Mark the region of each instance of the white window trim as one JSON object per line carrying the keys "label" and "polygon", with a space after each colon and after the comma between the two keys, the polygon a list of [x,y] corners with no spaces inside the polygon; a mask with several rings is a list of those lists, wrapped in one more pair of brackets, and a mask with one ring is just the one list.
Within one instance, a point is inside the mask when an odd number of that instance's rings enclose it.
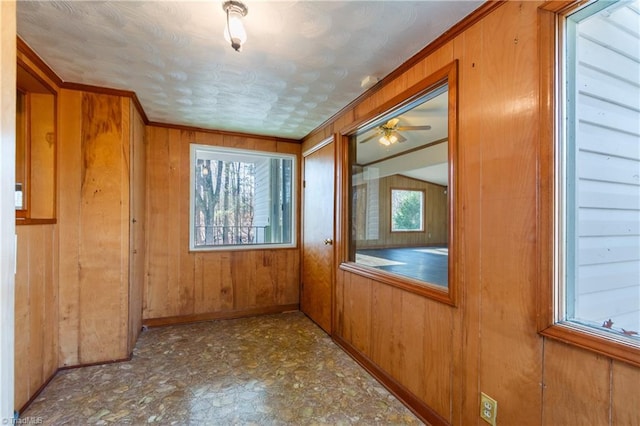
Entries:
{"label": "white window trim", "polygon": [[[189,202],[189,252],[229,251],[263,250],[284,249],[289,249],[297,247],[297,196],[298,192],[297,187],[297,156],[293,154],[275,152],[259,151],[191,143],[190,145]],[[258,157],[288,159],[292,160],[291,205],[291,243],[277,243],[233,245],[207,246],[199,247],[194,247],[195,235],[195,230],[193,224],[195,209],[194,195],[195,191],[195,169],[194,164],[198,150],[217,151],[232,155],[246,155],[252,157]]]}

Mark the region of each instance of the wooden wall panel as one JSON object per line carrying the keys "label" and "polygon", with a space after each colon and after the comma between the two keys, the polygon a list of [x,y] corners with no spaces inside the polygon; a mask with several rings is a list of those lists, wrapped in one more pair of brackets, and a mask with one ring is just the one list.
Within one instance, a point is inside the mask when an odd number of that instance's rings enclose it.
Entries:
{"label": "wooden wall panel", "polygon": [[79,255],[80,277],[80,363],[88,363],[126,358],[126,329],[128,286],[123,277],[128,280],[128,220],[129,208],[128,185],[124,180],[128,174],[128,142],[128,130],[123,136],[122,109],[121,97],[84,93],[82,97],[82,111],[83,117],[81,133],[82,147],[82,168]]}
{"label": "wooden wall panel", "polygon": [[[538,178],[537,174],[540,119],[539,106],[540,77],[538,70],[538,2],[513,1],[501,4],[455,37],[344,113],[314,132],[302,142],[306,151],[321,141],[330,130],[352,129],[406,88],[410,87],[453,60],[458,60],[458,192],[455,200],[463,212],[456,224],[462,244],[455,262],[460,291],[456,307],[446,306],[369,279],[370,296],[358,302],[352,289],[363,278],[338,269],[336,287],[336,335],[374,363],[452,424],[483,424],[478,415],[480,391],[498,399],[498,424],[640,424],[637,396],[640,392],[639,368],[544,338],[536,333],[536,294],[538,282],[539,220],[537,216]],[[371,345],[355,345],[353,329],[364,335],[370,322]],[[421,374],[427,378],[422,383],[416,377]],[[417,320],[425,329],[413,327]]]}
{"label": "wooden wall panel", "polygon": [[611,424],[615,426],[632,425],[640,425],[640,392],[638,392],[638,388],[640,381],[640,369],[614,360],[611,364],[612,391]]}
{"label": "wooden wall panel", "polygon": [[129,114],[129,100],[115,96],[63,90],[59,93],[59,171],[60,286],[60,366],[66,366],[122,359],[128,357],[129,277]]}
{"label": "wooden wall panel", "polygon": [[[451,397],[454,401],[453,424],[473,424],[477,422],[477,411],[473,408],[479,404],[480,383],[477,379],[479,372],[477,357],[480,341],[478,325],[480,321],[481,297],[481,264],[482,254],[478,250],[481,240],[481,227],[482,213],[480,208],[482,197],[482,144],[483,136],[482,125],[484,121],[482,95],[481,90],[459,90],[459,137],[458,162],[461,166],[458,175],[460,184],[457,202],[464,203],[465,215],[459,219],[458,224],[464,243],[460,251],[461,257],[456,267],[461,269],[458,279],[462,294],[461,302],[462,326],[455,326],[457,352],[452,358],[453,362],[454,384]],[[477,67],[486,45],[483,41],[483,25],[474,25],[454,41],[455,56],[466,60],[460,62],[459,84],[461,88],[481,87],[484,79]]]}
{"label": "wooden wall panel", "polygon": [[[501,423],[510,424],[526,421],[537,425],[540,421],[540,379],[542,372],[542,339],[537,335],[536,314],[537,253],[536,238],[536,145],[538,138],[536,120],[538,112],[537,105],[538,82],[537,67],[537,4],[532,2],[507,3],[482,21],[483,37],[501,48],[485,49],[476,66],[483,82],[479,89],[482,93],[483,111],[482,132],[488,136],[482,139],[482,196],[479,206],[482,216],[480,224],[481,239],[477,251],[481,257],[481,338],[479,360],[481,367],[479,381],[481,390],[500,401],[515,399],[526,400],[527,404],[502,404],[499,410]],[[504,370],[511,372],[507,375],[495,373]]]}
{"label": "wooden wall panel", "polygon": [[249,137],[148,126],[147,131],[148,150],[147,155],[147,226],[155,231],[147,235],[147,269],[144,294],[143,319],[180,318],[202,319],[235,315],[233,313],[270,311],[280,306],[289,309],[299,303],[299,249],[189,252],[189,191],[190,143],[196,143],[236,148],[300,154],[300,145],[281,141],[274,138]]}
{"label": "wooden wall panel", "polygon": [[142,316],[145,262],[146,228],[145,218],[146,192],[146,147],[145,126],[142,118],[132,102],[130,102],[130,130],[131,152],[129,169],[131,173],[130,188],[129,194],[131,211],[130,215],[131,219],[129,223],[130,231],[130,246],[129,305],[129,313],[128,342],[127,353],[131,353],[134,347],[142,327]]}
{"label": "wooden wall panel", "polygon": [[57,257],[54,253],[56,242],[56,225],[50,225],[28,225],[16,227],[18,242],[15,302],[15,383],[14,406],[17,411],[50,379],[57,370],[58,364],[58,349],[57,345],[58,323],[57,275],[56,263]]}
{"label": "wooden wall panel", "polygon": [[545,361],[543,381],[543,402],[542,420],[541,424],[546,425],[608,425],[610,418],[611,391],[610,382],[610,359],[548,339],[545,342]]}
{"label": "wooden wall panel", "polygon": [[349,341],[355,348],[363,353],[369,355],[371,348],[371,283],[369,279],[355,275],[351,275],[345,284],[343,298],[344,296],[344,332],[343,336],[345,340]]}
{"label": "wooden wall panel", "polygon": [[80,136],[82,119],[82,93],[77,91],[61,90],[58,96],[58,136],[60,142],[58,146],[58,213],[59,241],[59,315],[59,356],[60,366],[77,365],[80,361],[79,353],[80,343],[80,272],[78,267],[80,254],[79,241],[80,237],[81,179],[83,167],[80,154],[81,150],[81,140]]}

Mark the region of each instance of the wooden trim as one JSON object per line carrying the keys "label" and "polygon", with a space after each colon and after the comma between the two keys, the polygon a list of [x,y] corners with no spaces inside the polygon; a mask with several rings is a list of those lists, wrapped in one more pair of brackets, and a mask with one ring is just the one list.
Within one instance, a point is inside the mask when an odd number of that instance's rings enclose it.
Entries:
{"label": "wooden trim", "polygon": [[117,363],[131,361],[133,354],[129,354],[126,358],[115,359],[113,360],[101,361],[89,363],[84,363],[73,365],[59,367],[57,371],[69,370],[74,369],[88,367],[101,365],[105,365]]}
{"label": "wooden trim", "polygon": [[[352,135],[359,129],[371,125],[385,115],[391,116],[401,109],[422,97],[430,91],[439,87],[448,80],[451,87],[451,72],[455,74],[457,70],[457,59],[447,65],[441,68],[407,89],[373,109],[367,114],[361,118],[357,119],[340,130],[340,133],[344,135]],[[451,94],[449,98],[451,101]]]}
{"label": "wooden trim", "polygon": [[[50,85],[49,83],[36,72],[33,69],[31,65],[30,65],[18,56],[16,58],[17,66],[21,67],[24,71],[40,83],[46,89],[53,95],[56,96],[58,90]],[[22,88],[19,81],[17,81],[17,87],[21,90],[26,93],[31,91]]]}
{"label": "wooden trim", "polygon": [[308,156],[319,150],[330,143],[334,142],[334,135],[331,135],[331,136],[325,139],[311,148],[301,153],[303,158]]}
{"label": "wooden trim", "polygon": [[573,9],[587,3],[592,0],[551,0],[546,2],[538,8],[542,11],[552,12],[558,14],[563,13],[568,10]]}
{"label": "wooden trim", "polygon": [[451,295],[451,285],[445,289],[441,290],[442,287],[412,278],[390,273],[382,270],[348,261],[341,263],[339,267],[341,270],[353,273],[376,281],[378,283],[384,284],[399,288],[408,292],[447,304],[452,306],[456,306],[455,301]]}
{"label": "wooden trim", "polygon": [[150,122],[146,125],[157,127],[196,132],[226,136],[247,138],[260,139],[286,143],[301,144],[303,140],[284,138],[273,136],[249,134],[247,133],[219,130],[202,128],[184,125],[171,124],[155,122]]}
{"label": "wooden trim", "polygon": [[134,106],[140,115],[142,119],[144,124],[147,125],[149,124],[149,120],[135,92],[132,92],[131,101],[133,102]]}
{"label": "wooden trim", "polygon": [[[422,80],[418,83],[374,109],[370,113],[341,130],[342,140],[340,162],[336,169],[343,174],[341,190],[336,199],[347,201],[341,205],[339,212],[340,232],[342,243],[337,250],[340,256],[336,263],[341,269],[379,281],[452,306],[456,306],[459,283],[457,281],[460,274],[457,270],[457,247],[461,245],[461,232],[453,232],[457,229],[462,229],[462,224],[457,224],[458,212],[463,207],[456,205],[458,163],[457,137],[458,133],[457,113],[458,95],[457,81],[458,61],[454,60]],[[352,147],[350,137],[361,128],[378,120],[381,116],[390,114],[410,104],[446,82],[448,86],[448,118],[449,122],[448,145],[448,171],[449,187],[447,194],[449,213],[448,242],[449,241],[448,285],[447,292],[427,285],[421,281],[392,274],[351,262],[354,248],[349,243],[351,199],[350,192],[351,184],[350,159]]]}
{"label": "wooden trim", "polygon": [[55,224],[57,223],[57,219],[53,218],[46,219],[30,218],[16,218],[16,224],[17,226],[28,225],[38,225],[51,224]]}
{"label": "wooden trim", "polygon": [[557,340],[567,344],[579,347],[635,366],[640,368],[640,347],[625,342],[611,337],[598,334],[586,327],[582,327],[572,324],[557,323],[548,327],[540,332],[543,336]]}
{"label": "wooden trim", "polygon": [[382,79],[377,83],[330,117],[322,123],[302,139],[307,139],[335,121],[342,115],[367,99],[400,76],[422,60],[426,58],[441,47],[452,40],[492,12],[500,6],[507,2],[507,0],[489,0],[484,3],[474,11],[447,31],[441,35]]}
{"label": "wooden trim", "polygon": [[556,14],[539,8],[538,15],[538,37],[539,43],[538,61],[540,68],[540,100],[539,104],[540,142],[538,146],[537,178],[538,185],[537,206],[537,215],[539,219],[538,234],[538,263],[539,267],[537,309],[538,330],[542,331],[554,322],[553,264],[554,248],[554,207],[555,192],[553,175],[555,175],[555,155],[554,142],[556,130],[555,119],[555,99],[556,87],[555,83],[556,65]]}
{"label": "wooden trim", "polygon": [[62,87],[63,81],[37,54],[18,36],[16,37],[17,47],[17,51],[23,54],[30,60],[49,78],[59,87]]}
{"label": "wooden trim", "polygon": [[60,371],[102,365],[131,361],[133,354],[130,354],[128,357],[120,359],[106,361],[102,362],[98,362],[59,367],[38,389],[22,407],[18,411],[17,409],[18,414],[23,413],[40,394],[48,385],[55,377]]}
{"label": "wooden trim", "polygon": [[556,313],[555,287],[557,286],[555,266],[556,246],[556,209],[558,161],[556,157],[556,139],[558,135],[558,123],[560,119],[557,110],[557,82],[559,73],[557,56],[559,40],[558,35],[558,16],[582,5],[585,1],[571,2],[558,1],[540,8],[538,12],[538,57],[540,80],[539,104],[540,128],[540,140],[538,144],[537,180],[538,184],[536,209],[539,220],[538,235],[538,287],[536,304],[537,312],[537,328],[541,335],[627,363],[640,367],[640,346],[624,340],[622,335],[618,340],[617,336],[600,333],[594,329],[574,323],[559,322]]}
{"label": "wooden trim", "polygon": [[144,327],[157,327],[178,324],[185,324],[205,321],[227,319],[235,319],[245,317],[272,314],[277,314],[299,310],[299,304],[289,304],[260,308],[255,308],[233,311],[214,312],[179,316],[143,319],[142,323]]}
{"label": "wooden trim", "polygon": [[42,384],[23,406],[18,409],[17,412],[19,415],[22,414],[41,393],[49,384],[54,378],[60,370],[59,368],[58,370],[54,371],[50,377]]}
{"label": "wooden trim", "polygon": [[338,346],[339,346],[378,381],[391,393],[397,398],[418,417],[427,424],[435,426],[443,425],[450,425],[448,421],[417,397],[385,371],[380,368],[354,347],[338,335],[331,336]]}

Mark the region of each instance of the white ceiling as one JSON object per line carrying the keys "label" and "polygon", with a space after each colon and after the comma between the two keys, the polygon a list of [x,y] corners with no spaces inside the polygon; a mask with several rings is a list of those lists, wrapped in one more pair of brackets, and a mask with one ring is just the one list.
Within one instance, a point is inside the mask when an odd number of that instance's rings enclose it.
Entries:
{"label": "white ceiling", "polygon": [[[356,137],[356,163],[368,170],[376,169],[374,173],[366,173],[376,179],[398,174],[448,187],[448,92],[445,86],[433,91],[409,106],[408,110],[384,116],[372,124],[372,128],[358,133]],[[386,147],[378,142],[379,133],[377,125],[386,123],[390,118],[399,118],[398,125],[406,128],[398,132],[405,140]],[[431,126],[428,130],[413,130],[410,126],[426,126]]]}
{"label": "white ceiling", "polygon": [[132,91],[136,93],[150,121],[164,123],[300,139],[361,94],[360,82],[366,76],[384,77],[482,4],[478,0],[444,1],[247,1],[249,12],[244,21],[248,39],[241,53],[234,52],[222,36],[225,18],[220,1],[17,1],[18,34],[64,81]]}

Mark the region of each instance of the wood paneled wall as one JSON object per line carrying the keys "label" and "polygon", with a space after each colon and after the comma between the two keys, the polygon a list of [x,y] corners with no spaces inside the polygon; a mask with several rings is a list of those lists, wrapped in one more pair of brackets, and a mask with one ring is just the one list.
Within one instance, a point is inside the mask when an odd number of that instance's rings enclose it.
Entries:
{"label": "wood paneled wall", "polygon": [[15,380],[14,408],[19,410],[58,369],[58,302],[57,257],[57,232],[53,223],[44,225],[28,225],[15,227],[18,241],[15,301]]}
{"label": "wood paneled wall", "polygon": [[147,226],[150,231],[147,236],[147,261],[143,316],[147,324],[227,317],[253,313],[275,312],[285,309],[295,309],[299,302],[299,248],[290,249],[195,252],[189,252],[189,191],[190,143],[205,144],[254,150],[300,154],[300,144],[290,143],[268,138],[256,138],[154,126],[147,126]]}
{"label": "wood paneled wall", "polygon": [[60,271],[60,366],[68,366],[128,358],[129,268],[129,151],[130,147],[129,118],[130,99],[117,96],[62,89],[59,94],[59,191]]}
{"label": "wood paneled wall", "polygon": [[[398,175],[383,177],[379,182],[378,209],[379,214],[378,239],[362,240],[357,241],[358,248],[418,246],[447,245],[447,202],[446,187]],[[424,194],[424,232],[391,232],[391,189],[409,189],[422,190]]]}
{"label": "wood paneled wall", "polygon": [[408,392],[448,422],[458,425],[484,424],[479,416],[479,393],[484,392],[498,400],[498,424],[592,425],[640,424],[640,369],[597,354],[542,337],[537,333],[536,300],[539,276],[538,265],[537,169],[540,120],[539,111],[538,22],[540,1],[510,1],[503,4],[337,118],[311,134],[302,144],[305,151],[334,133],[352,127],[355,121],[369,117],[378,107],[437,70],[457,59],[459,65],[458,192],[454,198],[462,207],[456,226],[462,243],[454,263],[458,271],[460,297],[456,308],[338,269],[336,282],[335,336],[351,350],[395,381],[399,388]]}
{"label": "wood paneled wall", "polygon": [[[17,245],[14,305],[15,309],[14,362],[15,367],[14,382],[14,410],[20,410],[57,371],[59,359],[58,344],[59,319],[58,292],[59,285],[58,272],[59,259],[58,252],[58,229],[55,223],[36,225],[32,224],[16,226]],[[38,198],[34,203],[39,206],[32,212],[40,218],[55,218],[55,196],[50,192],[54,188],[51,176],[46,174],[52,170],[53,164],[48,161],[38,165],[48,172],[42,175],[48,178],[48,190],[34,193]],[[17,56],[25,66],[57,92],[58,86],[27,57],[21,52],[17,51]],[[54,127],[51,105],[46,104],[47,116],[45,121],[36,125],[41,129],[41,138]],[[50,145],[45,142],[46,150],[56,150],[56,143]],[[52,95],[45,95],[46,102],[52,102]],[[43,100],[39,94],[37,103]],[[50,161],[55,157],[49,154]]]}
{"label": "wood paneled wall", "polygon": [[130,240],[130,249],[129,256],[130,262],[129,279],[128,346],[127,353],[131,354],[142,328],[142,312],[143,302],[147,229],[146,224],[146,160],[147,144],[145,126],[143,119],[132,101],[130,107],[130,139],[131,143],[130,156],[130,230],[129,236]]}
{"label": "wood paneled wall", "polygon": [[16,53],[15,37],[16,29],[16,1],[0,2],[0,205],[4,206],[0,210],[0,349],[0,419],[11,419],[14,411],[14,390],[13,386],[14,374],[14,327],[15,319],[13,314],[15,282],[15,262],[16,258],[15,239],[15,211],[13,207],[15,198],[15,147],[16,125],[15,117],[16,105],[15,87],[16,79],[15,57]]}

